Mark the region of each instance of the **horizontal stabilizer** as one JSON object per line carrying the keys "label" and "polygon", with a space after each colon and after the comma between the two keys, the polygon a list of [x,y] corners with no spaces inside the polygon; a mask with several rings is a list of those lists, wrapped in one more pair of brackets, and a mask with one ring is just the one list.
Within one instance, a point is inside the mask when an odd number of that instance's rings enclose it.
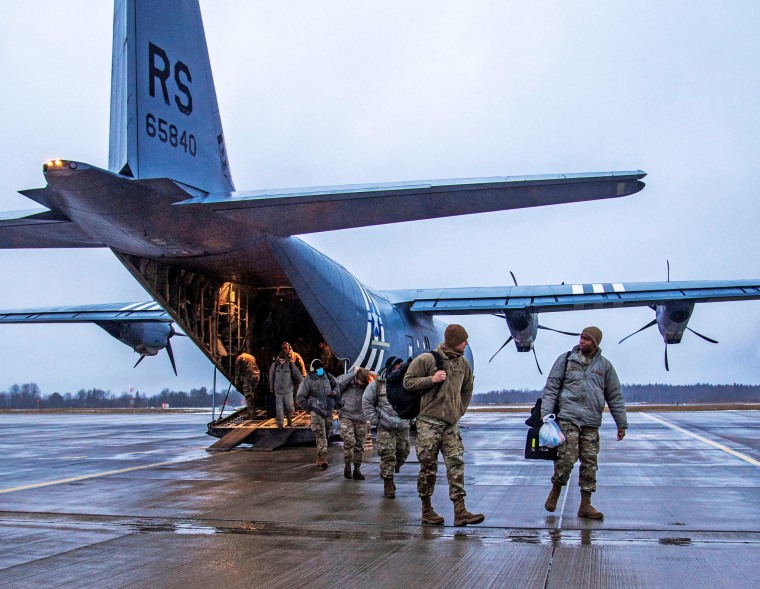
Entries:
{"label": "horizontal stabilizer", "polygon": [[53,211],[36,209],[28,211],[5,212],[0,217],[0,248],[4,249],[33,248],[68,248],[101,247],[105,246],[86,234],[74,223],[64,218]]}
{"label": "horizontal stabilizer", "polygon": [[618,197],[636,193],[644,187],[642,171],[628,172],[526,176],[370,184],[210,194],[183,201],[175,206],[208,207],[247,226],[253,231],[284,236],[408,221]]}
{"label": "horizontal stabilizer", "polygon": [[680,300],[700,303],[760,299],[760,280],[737,280],[733,281],[675,281],[631,283],[566,284],[560,285],[483,287],[440,289],[422,289],[383,291],[390,301],[396,304],[408,305],[411,311],[436,315],[458,315],[500,313],[509,310],[524,309],[535,313],[658,305]]}
{"label": "horizontal stabilizer", "polygon": [[171,322],[171,318],[161,306],[151,300],[151,302],[101,304],[6,310],[0,310],[0,323],[89,323],[99,321],[132,321],[144,323],[153,321],[166,323]]}

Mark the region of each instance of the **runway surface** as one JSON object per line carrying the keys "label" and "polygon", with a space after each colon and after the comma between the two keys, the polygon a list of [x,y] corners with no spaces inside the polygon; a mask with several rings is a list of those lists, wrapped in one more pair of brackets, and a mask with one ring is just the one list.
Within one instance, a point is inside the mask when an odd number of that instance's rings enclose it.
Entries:
{"label": "runway surface", "polygon": [[543,510],[552,465],[522,459],[526,415],[474,413],[462,420],[469,510],[486,513],[485,523],[456,529],[442,464],[432,505],[447,519],[444,527],[419,526],[420,504],[416,491],[417,466],[414,450],[397,478],[397,499],[383,499],[377,451],[365,456],[366,482],[344,480],[342,446],[331,444],[329,470],[315,469],[313,447],[288,448],[272,452],[241,450],[218,454],[204,452],[214,440],[204,434],[208,414],[126,415],[0,414],[0,587],[268,587],[405,587],[631,588],[636,587],[760,587],[760,411],[708,412],[630,413],[628,437],[616,443],[614,425],[608,416],[603,427],[598,490],[593,504],[606,514],[602,522],[578,519],[577,467],[554,515]]}

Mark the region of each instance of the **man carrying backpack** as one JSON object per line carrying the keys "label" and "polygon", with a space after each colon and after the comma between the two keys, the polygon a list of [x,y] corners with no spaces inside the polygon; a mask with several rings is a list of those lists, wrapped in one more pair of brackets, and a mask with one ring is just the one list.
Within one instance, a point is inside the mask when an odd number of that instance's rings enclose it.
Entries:
{"label": "man carrying backpack", "polygon": [[433,510],[431,503],[436,477],[438,453],[443,453],[449,484],[449,496],[454,504],[454,526],[462,526],[481,523],[485,518],[483,514],[474,514],[467,511],[464,502],[464,448],[457,423],[466,411],[472,396],[473,386],[473,371],[464,356],[468,335],[462,325],[452,324],[445,329],[444,342],[435,349],[443,360],[443,370],[436,370],[436,361],[432,354],[424,353],[413,360],[404,377],[403,384],[406,389],[421,391],[420,411],[417,420],[416,450],[420,466],[417,488],[422,504],[422,524],[443,525],[444,519]]}
{"label": "man carrying backpack", "polygon": [[392,356],[385,362],[385,368],[381,370],[376,379],[369,384],[364,392],[362,403],[364,415],[369,422],[377,427],[377,446],[380,459],[380,473],[384,483],[384,497],[394,499],[395,495],[394,473],[398,472],[406,460],[410,452],[409,432],[410,428],[409,421],[399,417],[388,399],[386,380],[387,375],[400,367],[403,359]]}

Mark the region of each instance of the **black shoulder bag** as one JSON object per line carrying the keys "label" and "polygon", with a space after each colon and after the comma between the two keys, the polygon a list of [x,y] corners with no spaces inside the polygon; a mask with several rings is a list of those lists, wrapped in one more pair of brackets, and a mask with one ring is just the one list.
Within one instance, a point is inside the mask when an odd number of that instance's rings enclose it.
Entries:
{"label": "black shoulder bag", "polygon": [[[542,398],[538,398],[535,405],[531,411],[531,415],[525,422],[529,427],[525,447],[525,459],[539,459],[556,461],[557,457],[557,447],[550,448],[539,445],[539,431],[543,423],[541,419],[541,412]],[[561,392],[564,382],[568,359],[571,352],[568,352],[565,356],[564,368],[557,392],[557,396],[553,412],[556,416],[559,412],[559,404]]]}

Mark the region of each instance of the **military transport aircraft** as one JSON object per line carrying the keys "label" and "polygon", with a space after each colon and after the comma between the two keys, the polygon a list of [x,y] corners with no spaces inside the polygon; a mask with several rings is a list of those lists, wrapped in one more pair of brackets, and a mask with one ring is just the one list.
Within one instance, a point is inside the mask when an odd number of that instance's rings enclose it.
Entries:
{"label": "military transport aircraft", "polygon": [[324,340],[346,364],[378,369],[390,355],[412,356],[441,342],[444,325],[436,315],[490,314],[502,318],[519,352],[531,351],[539,328],[538,313],[650,305],[666,345],[680,342],[696,303],[760,298],[760,280],[696,282],[611,283],[380,291],[362,284],[346,268],[302,241],[296,235],[347,228],[627,196],[644,189],[643,171],[482,178],[244,191],[234,190],[198,1],[116,0],[114,17],[109,170],[61,158],[43,164],[46,186],[21,192],[44,208],[0,217],[0,248],[109,248],[155,300],[140,303],[0,311],[0,322],[94,322],[145,357],[166,348],[174,364],[170,344],[175,322],[229,380],[236,356],[246,349],[268,363],[284,340],[295,342],[303,357],[316,357]]}

